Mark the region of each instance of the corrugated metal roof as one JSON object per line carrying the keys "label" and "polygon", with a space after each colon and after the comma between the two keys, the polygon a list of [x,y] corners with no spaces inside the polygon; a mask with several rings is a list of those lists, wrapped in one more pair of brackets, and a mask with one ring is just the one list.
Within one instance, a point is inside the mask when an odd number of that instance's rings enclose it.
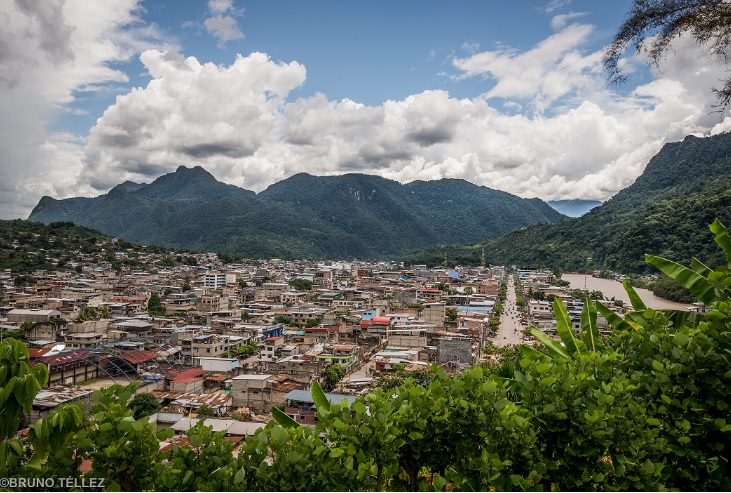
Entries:
{"label": "corrugated metal roof", "polygon": [[153,360],[158,356],[154,352],[141,350],[133,350],[120,354],[118,357],[132,364],[137,364]]}
{"label": "corrugated metal roof", "polygon": [[54,386],[46,389],[42,389],[36,396],[33,401],[33,406],[39,407],[50,408],[55,407],[61,404],[84,398],[90,395],[93,391],[76,387]]}

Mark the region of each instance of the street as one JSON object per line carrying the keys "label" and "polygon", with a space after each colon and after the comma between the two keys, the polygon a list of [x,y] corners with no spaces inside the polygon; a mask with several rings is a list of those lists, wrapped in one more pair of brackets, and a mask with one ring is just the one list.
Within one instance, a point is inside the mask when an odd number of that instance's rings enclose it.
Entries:
{"label": "street", "polygon": [[498,346],[503,346],[521,344],[523,335],[522,334],[523,327],[520,323],[519,313],[516,306],[516,293],[515,289],[514,278],[511,276],[508,282],[507,297],[504,303],[504,310],[501,316],[501,322],[494,343]]}

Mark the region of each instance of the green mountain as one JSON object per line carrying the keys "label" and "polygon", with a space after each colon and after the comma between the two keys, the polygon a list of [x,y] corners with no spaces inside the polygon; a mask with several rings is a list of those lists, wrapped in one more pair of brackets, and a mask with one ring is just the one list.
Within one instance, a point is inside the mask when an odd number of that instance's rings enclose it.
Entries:
{"label": "green mountain", "polygon": [[60,200],[43,197],[30,215],[29,220],[44,222],[71,221],[133,242],[163,245],[169,247],[242,254],[251,257],[312,258],[379,258],[395,256],[436,243],[475,242],[497,237],[522,226],[560,221],[565,217],[538,199],[525,199],[460,180],[420,181],[402,185],[397,182],[370,175],[354,174],[326,177],[317,177],[302,173],[275,184],[259,194],[219,182],[201,167],[189,168],[180,166],[175,172],[162,176],[150,184],[123,183],[97,198],[75,198]]}
{"label": "green mountain", "polygon": [[[667,144],[651,159],[642,175],[631,185],[600,206],[593,209],[581,217],[538,227],[526,227],[484,244],[487,261],[493,264],[546,266],[568,271],[588,271],[605,268],[624,273],[642,273],[649,270],[644,261],[644,254],[649,253],[666,257],[686,265],[695,257],[712,267],[725,261],[712,243],[708,226],[717,216],[726,226],[731,224],[731,133],[704,138],[688,136],[681,142]],[[435,258],[478,259],[480,246],[443,246],[409,255],[408,261]]]}

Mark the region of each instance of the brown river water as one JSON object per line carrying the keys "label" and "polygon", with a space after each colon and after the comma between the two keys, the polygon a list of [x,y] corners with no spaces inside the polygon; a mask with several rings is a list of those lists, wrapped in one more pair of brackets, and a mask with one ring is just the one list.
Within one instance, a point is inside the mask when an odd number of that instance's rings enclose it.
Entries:
{"label": "brown river water", "polygon": [[[585,288],[591,291],[596,290],[601,291],[608,300],[613,297],[623,300],[626,306],[631,306],[629,298],[623,286],[620,282],[613,280],[594,277],[590,275],[578,274],[571,274],[563,273],[562,279],[569,282],[572,289],[581,289]],[[634,288],[647,307],[658,309],[666,309],[687,310],[690,305],[670,301],[656,296],[651,291],[644,289]]]}

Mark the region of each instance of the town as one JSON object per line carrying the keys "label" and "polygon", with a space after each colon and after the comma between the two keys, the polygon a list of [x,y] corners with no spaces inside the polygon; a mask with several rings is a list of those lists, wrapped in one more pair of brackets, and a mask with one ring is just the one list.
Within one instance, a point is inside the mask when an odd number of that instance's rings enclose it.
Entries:
{"label": "town", "polygon": [[[125,249],[118,239],[96,240],[93,252],[68,251],[64,270],[40,270],[24,276],[7,268],[0,277],[0,326],[2,337],[12,336],[26,341],[32,364],[44,363],[49,368],[49,384],[34,399],[30,423],[47,416],[65,402],[81,402],[88,411],[93,390],[116,384],[138,383],[137,394],[150,393],[160,405],[150,419],[183,435],[199,419],[239,441],[272,419],[272,407],[277,407],[301,424],[314,425],[317,416],[310,389],[315,380],[325,389],[331,402],[352,401],[393,373],[428,371],[436,365],[452,375],[499,358],[497,348],[534,342],[525,329],[531,324],[554,336],[557,328],[549,299],[560,296],[569,310],[576,331],[580,330],[579,316],[584,302],[550,271],[492,266],[436,268],[390,262],[269,260],[224,264],[217,254],[178,254],[158,248]],[[608,306],[620,309],[620,302],[604,301]],[[607,325],[601,315],[597,323],[602,331]],[[21,248],[23,239],[14,239],[13,248]]]}

